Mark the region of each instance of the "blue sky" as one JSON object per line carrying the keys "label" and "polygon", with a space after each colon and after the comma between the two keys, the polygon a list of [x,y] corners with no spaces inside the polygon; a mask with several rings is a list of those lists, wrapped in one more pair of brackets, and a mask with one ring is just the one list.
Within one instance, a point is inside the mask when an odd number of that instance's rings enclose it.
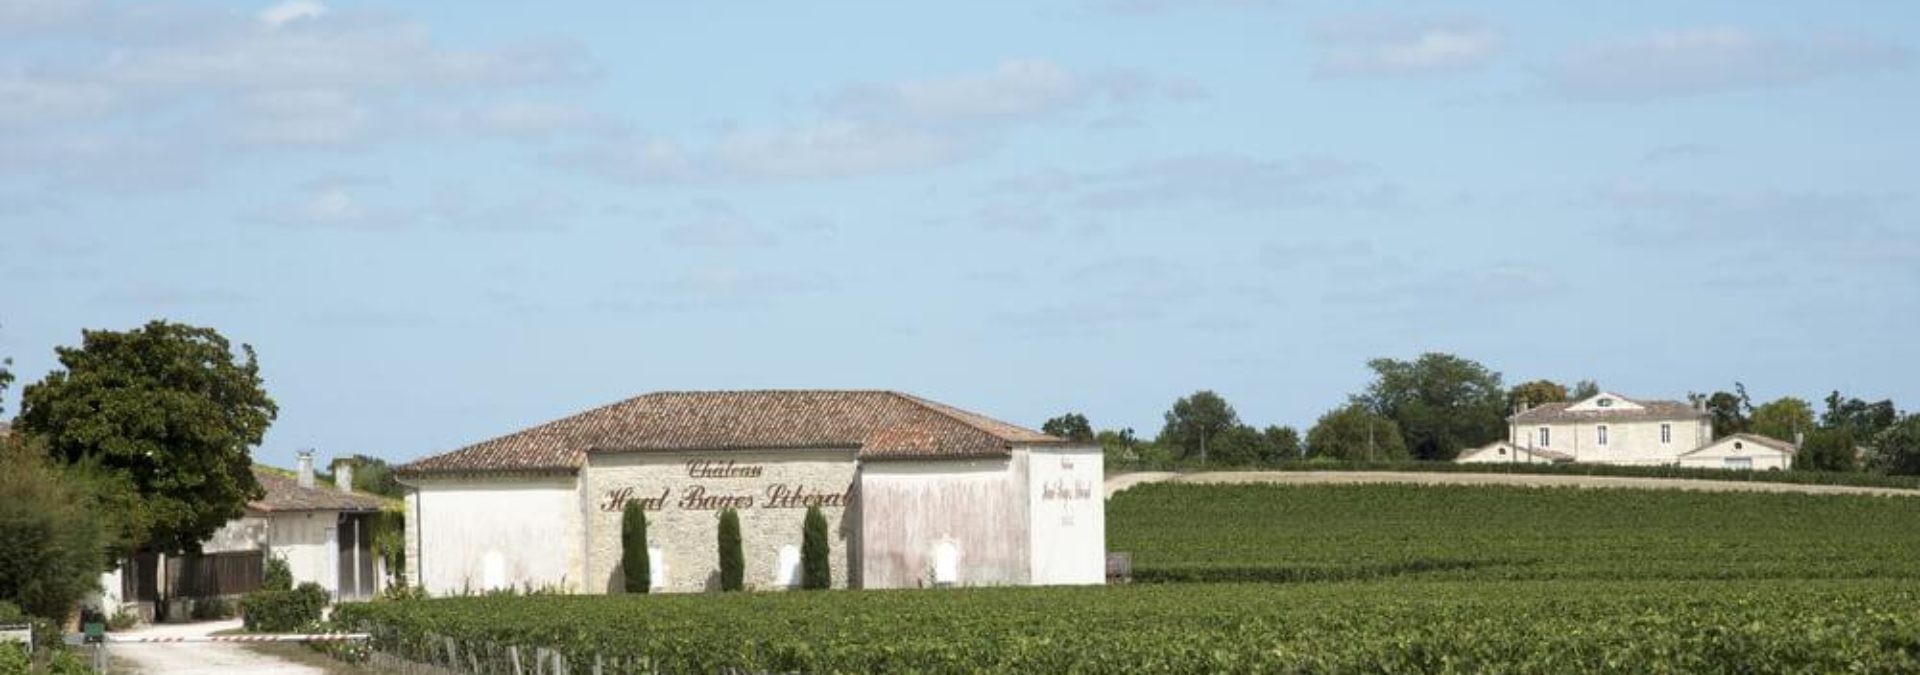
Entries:
{"label": "blue sky", "polygon": [[898,388],[1031,426],[1065,410],[1151,435],[1171,400],[1201,387],[1221,391],[1249,423],[1305,425],[1367,382],[1366,359],[1453,351],[1519,380],[1592,378],[1620,394],[1670,398],[1745,382],[1756,397],[1850,395],[1920,402],[1920,224],[1914,191],[1920,172],[1920,7],[1911,3],[1620,2],[1576,9],[1558,3],[1264,2],[1257,0],[1032,0],[998,3],[421,3],[0,0],[0,348],[25,382],[40,378],[83,328],[129,328],[156,317],[211,326],[256,348],[281,414],[260,456],[285,465],[297,447],[409,460],[650,390],[758,388]]}

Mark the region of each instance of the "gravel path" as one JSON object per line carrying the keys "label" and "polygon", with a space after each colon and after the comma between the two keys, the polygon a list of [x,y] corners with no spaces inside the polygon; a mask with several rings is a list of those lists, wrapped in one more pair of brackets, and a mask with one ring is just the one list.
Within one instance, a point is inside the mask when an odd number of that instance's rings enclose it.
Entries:
{"label": "gravel path", "polygon": [[1223,471],[1194,473],[1146,472],[1119,474],[1106,478],[1105,487],[1108,498],[1131,486],[1147,482],[1333,484],[1404,483],[1442,485],[1567,486],[1597,488],[1665,489],[1726,492],[1767,492],[1821,494],[1859,494],[1920,497],[1920,491],[1912,490],[1867,487],[1708,480],[1599,476],[1396,472],[1288,471]]}
{"label": "gravel path", "polygon": [[[322,675],[324,671],[308,666],[292,663],[251,651],[236,643],[163,643],[159,644],[108,644],[108,653],[115,666],[129,666],[133,672],[146,674],[183,675],[216,675],[250,673],[269,675]],[[236,620],[183,624],[165,624],[112,634],[116,637],[160,637],[203,636],[218,631],[240,628],[240,621]]]}

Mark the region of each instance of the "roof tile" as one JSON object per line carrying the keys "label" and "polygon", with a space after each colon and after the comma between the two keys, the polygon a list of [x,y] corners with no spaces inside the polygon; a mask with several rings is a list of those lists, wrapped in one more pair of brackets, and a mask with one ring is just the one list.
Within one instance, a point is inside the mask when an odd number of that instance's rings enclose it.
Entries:
{"label": "roof tile", "polygon": [[794,390],[658,392],[636,397],[404,465],[397,470],[403,474],[577,470],[589,452],[840,448],[857,449],[862,459],[1005,456],[1014,444],[1060,444],[1063,439],[909,395],[890,391]]}

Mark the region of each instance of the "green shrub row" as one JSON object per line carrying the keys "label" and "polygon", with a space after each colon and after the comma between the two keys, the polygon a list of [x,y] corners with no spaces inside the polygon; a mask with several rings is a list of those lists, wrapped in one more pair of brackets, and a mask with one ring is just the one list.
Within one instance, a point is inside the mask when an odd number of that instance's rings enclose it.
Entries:
{"label": "green shrub row", "polygon": [[1920,587],[1904,581],[1635,582],[1401,582],[1324,584],[1155,584],[1108,588],[1001,588],[942,591],[871,591],[642,597],[625,595],[447,599],[341,605],[335,615],[341,628],[373,632],[375,648],[413,660],[492,672],[511,672],[513,647],[524,665],[549,649],[578,669],[624,672],[941,672],[1046,673],[1385,672],[1470,673],[1662,672],[1721,673],[1916,672],[1920,658]]}

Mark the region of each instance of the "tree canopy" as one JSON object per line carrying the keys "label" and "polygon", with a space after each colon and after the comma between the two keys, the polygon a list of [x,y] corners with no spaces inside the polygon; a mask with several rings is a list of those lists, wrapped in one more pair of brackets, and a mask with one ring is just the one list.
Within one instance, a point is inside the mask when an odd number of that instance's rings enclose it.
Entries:
{"label": "tree canopy", "polygon": [[1851,431],[1844,428],[1817,428],[1810,431],[1793,459],[1794,469],[1821,471],[1851,471],[1857,469],[1856,452],[1857,443]]}
{"label": "tree canopy", "polygon": [[107,556],[115,537],[92,484],[79,473],[57,465],[40,449],[31,447],[34,439],[0,435],[0,514],[0,601],[14,604],[35,616],[63,621],[87,593],[97,588],[100,573],[108,569]]}
{"label": "tree canopy", "polygon": [[243,344],[239,361],[227,340],[212,329],[155,320],[133,331],[84,331],[81,346],[56,349],[61,368],[23,390],[20,430],[43,439],[51,456],[68,464],[89,463],[125,481],[140,497],[133,512],[120,514],[137,525],[133,532],[144,548],[165,551],[197,551],[200,543],[229,520],[243,515],[246,502],[263,495],[251,471],[250,448],[260,443],[278,408],[264,390],[254,350]]}
{"label": "tree canopy", "polygon": [[1043,425],[1041,429],[1044,433],[1075,442],[1084,443],[1094,442],[1095,434],[1087,418],[1079,413],[1068,413],[1063,415],[1049,419]]}
{"label": "tree canopy", "polygon": [[1164,417],[1165,424],[1156,442],[1173,449],[1179,458],[1200,457],[1203,444],[1210,444],[1222,434],[1240,424],[1237,413],[1222,397],[1212,391],[1202,390],[1176,401]]}
{"label": "tree canopy", "polygon": [[1509,390],[1507,395],[1509,406],[1527,408],[1549,403],[1569,401],[1569,393],[1566,387],[1549,380],[1542,379],[1516,385]]}
{"label": "tree canopy", "polygon": [[1737,433],[1743,433],[1750,430],[1750,421],[1749,414],[1752,409],[1751,400],[1747,393],[1743,383],[1736,382],[1734,391],[1716,391],[1711,394],[1703,396],[1695,394],[1688,397],[1698,403],[1702,403],[1710,415],[1715,439]]}
{"label": "tree canopy", "polygon": [[1811,406],[1807,401],[1793,397],[1782,397],[1754,408],[1749,420],[1751,432],[1783,441],[1799,442],[1798,436],[1814,429],[1814,414]]}
{"label": "tree canopy", "polygon": [[1428,353],[1411,362],[1378,358],[1367,363],[1377,376],[1365,392],[1352,400],[1376,414],[1396,422],[1406,446],[1418,459],[1451,460],[1462,450],[1496,440],[1505,435],[1506,393],[1499,374],[1474,361],[1443,353]]}
{"label": "tree canopy", "polygon": [[1834,391],[1824,399],[1826,407],[1819,420],[1821,426],[1827,428],[1844,428],[1852,432],[1856,439],[1866,442],[1872,441],[1883,431],[1899,421],[1900,415],[1891,400],[1868,402],[1857,398],[1843,397],[1840,392]]}
{"label": "tree canopy", "polygon": [[1358,404],[1352,404],[1324,414],[1309,431],[1306,440],[1308,457],[1355,461],[1381,461],[1406,459],[1410,457],[1399,426],[1392,420],[1377,414]]}
{"label": "tree canopy", "polygon": [[1911,414],[1882,430],[1874,439],[1868,460],[1870,467],[1875,470],[1891,474],[1908,475],[1920,475],[1920,414]]}

